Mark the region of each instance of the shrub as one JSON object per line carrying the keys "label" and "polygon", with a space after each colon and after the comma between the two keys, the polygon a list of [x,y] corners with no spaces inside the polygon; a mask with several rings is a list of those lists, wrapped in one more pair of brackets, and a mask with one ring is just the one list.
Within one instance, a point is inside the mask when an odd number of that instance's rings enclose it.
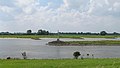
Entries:
{"label": "shrub", "polygon": [[77,59],[79,59],[77,58],[81,55],[80,52],[77,51],[73,53],[74,58]]}

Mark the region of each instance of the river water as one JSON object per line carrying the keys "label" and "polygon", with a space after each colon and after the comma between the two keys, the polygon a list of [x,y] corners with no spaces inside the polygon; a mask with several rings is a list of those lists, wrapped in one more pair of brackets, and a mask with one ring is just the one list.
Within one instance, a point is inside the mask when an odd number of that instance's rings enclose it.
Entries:
{"label": "river water", "polygon": [[[27,57],[30,59],[53,59],[60,58],[58,59],[63,58],[73,58],[73,52],[78,51],[81,53],[84,58],[94,58],[92,57],[97,58],[120,58],[120,46],[52,46],[46,45],[47,43],[51,41],[55,41],[57,39],[53,38],[43,38],[40,40],[24,39],[13,39],[11,38],[7,39],[5,38],[3,39],[4,38],[0,39],[0,58],[4,58],[3,59],[9,56],[11,57],[18,58],[22,58],[21,52],[25,52],[27,53]],[[120,40],[119,38],[117,39],[110,39],[100,38],[96,38],[92,39],[94,38],[77,39],[70,39],[64,38],[66,39],[62,39],[60,40],[67,41],[86,41],[84,40],[88,41],[103,40]],[[86,55],[89,54],[89,56]],[[93,57],[92,55],[93,53]]]}

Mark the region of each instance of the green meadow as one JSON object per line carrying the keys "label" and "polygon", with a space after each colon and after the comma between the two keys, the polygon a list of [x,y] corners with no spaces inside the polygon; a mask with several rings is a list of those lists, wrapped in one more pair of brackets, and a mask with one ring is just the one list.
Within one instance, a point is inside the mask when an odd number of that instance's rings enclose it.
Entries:
{"label": "green meadow", "polygon": [[120,68],[120,59],[82,59],[84,60],[78,59],[79,60],[73,59],[57,59],[51,60],[53,59],[44,60],[40,59],[42,60],[0,60],[0,68]]}
{"label": "green meadow", "polygon": [[101,41],[69,41],[65,42],[65,44],[76,45],[112,45],[112,46],[116,45],[120,45],[120,41],[118,40],[103,40]]}
{"label": "green meadow", "polygon": [[[116,38],[120,37],[120,35],[104,35],[106,36],[98,35],[60,35],[60,38],[74,38],[78,39],[89,38]],[[0,35],[0,38],[57,38],[59,36],[57,35]]]}

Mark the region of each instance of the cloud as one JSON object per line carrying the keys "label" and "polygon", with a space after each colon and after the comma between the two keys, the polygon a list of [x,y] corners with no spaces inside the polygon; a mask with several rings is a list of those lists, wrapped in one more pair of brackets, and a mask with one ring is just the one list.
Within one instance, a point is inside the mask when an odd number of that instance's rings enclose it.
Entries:
{"label": "cloud", "polygon": [[31,5],[36,1],[34,0],[14,0],[17,2],[15,4],[20,7],[25,7]]}
{"label": "cloud", "polygon": [[83,12],[88,10],[88,5],[89,7],[90,0],[63,0],[64,4],[65,7],[69,9],[79,10],[79,11]]}
{"label": "cloud", "polygon": [[2,12],[9,13],[13,11],[14,9],[7,6],[0,6],[0,11]]}
{"label": "cloud", "polygon": [[115,2],[113,5],[113,10],[117,12],[120,12],[120,2]]}
{"label": "cloud", "polygon": [[6,6],[13,7],[14,5],[15,0],[0,0],[0,5],[2,6]]}
{"label": "cloud", "polygon": [[[8,4],[0,5],[1,9],[0,7],[0,15],[2,15],[2,17],[0,19],[1,22],[0,23],[6,27],[7,28],[0,27],[2,29],[0,30],[18,31],[25,31],[28,29],[37,30],[43,28],[41,29],[46,29],[54,32],[58,30],[65,31],[85,31],[100,32],[101,30],[105,30],[110,32],[114,31],[118,31],[120,32],[119,28],[120,22],[119,17],[120,19],[120,1],[118,0],[60,0],[62,1],[55,0],[51,1],[51,0],[15,0],[13,1],[11,0],[12,3],[9,3],[16,6],[8,6]],[[4,22],[6,23],[1,23]]]}

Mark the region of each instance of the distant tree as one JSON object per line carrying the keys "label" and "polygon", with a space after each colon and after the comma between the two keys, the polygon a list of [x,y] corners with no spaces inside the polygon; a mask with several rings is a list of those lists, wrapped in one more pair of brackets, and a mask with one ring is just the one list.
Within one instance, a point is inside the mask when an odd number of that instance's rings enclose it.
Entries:
{"label": "distant tree", "polygon": [[32,32],[32,30],[27,30],[27,34],[31,34]]}
{"label": "distant tree", "polygon": [[37,34],[40,35],[48,35],[50,33],[48,31],[40,29],[41,30],[38,30]]}
{"label": "distant tree", "polygon": [[7,59],[11,59],[11,57],[7,57]]}
{"label": "distant tree", "polygon": [[47,36],[49,33],[49,31],[46,31]]}
{"label": "distant tree", "polygon": [[39,30],[38,30],[37,34],[40,35],[41,35],[42,31],[42,29],[41,29]]}
{"label": "distant tree", "polygon": [[113,35],[118,35],[120,33],[114,32],[113,31]]}
{"label": "distant tree", "polygon": [[80,52],[77,51],[73,53],[74,58],[77,59],[79,59],[77,58],[81,55]]}
{"label": "distant tree", "polygon": [[1,32],[0,35],[10,35],[12,33],[6,32]]}
{"label": "distant tree", "polygon": [[108,33],[106,31],[102,31],[101,30],[100,35],[106,35]]}

